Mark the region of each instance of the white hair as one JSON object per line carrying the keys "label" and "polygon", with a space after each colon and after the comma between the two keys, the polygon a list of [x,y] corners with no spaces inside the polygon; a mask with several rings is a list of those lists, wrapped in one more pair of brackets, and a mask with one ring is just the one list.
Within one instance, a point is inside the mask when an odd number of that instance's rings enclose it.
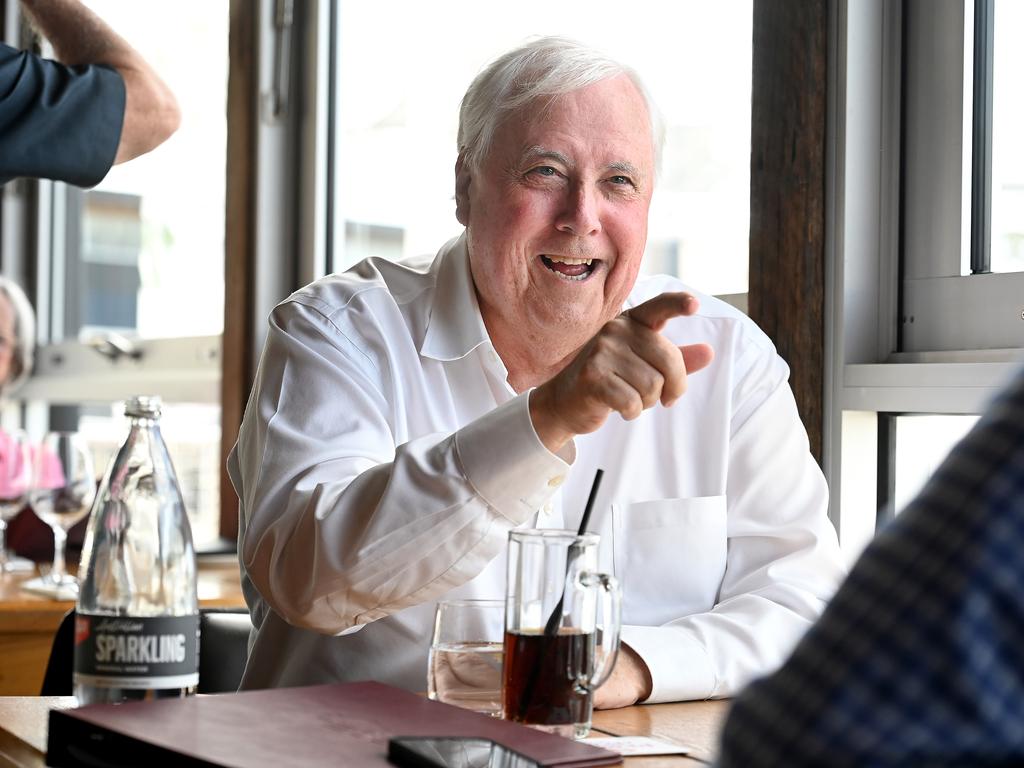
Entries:
{"label": "white hair", "polygon": [[467,89],[461,104],[457,139],[459,156],[468,167],[477,169],[487,155],[496,130],[503,120],[540,98],[549,98],[576,91],[603,80],[620,75],[627,75],[645,101],[651,128],[656,173],[660,167],[664,139],[664,124],[660,113],[639,76],[634,70],[600,52],[568,38],[550,36],[533,40],[502,55],[480,72]]}
{"label": "white hair", "polygon": [[35,316],[31,305],[25,294],[18,284],[6,277],[0,276],[0,300],[6,299],[11,307],[14,320],[14,339],[9,340],[12,345],[12,357],[7,380],[0,382],[0,394],[8,395],[23,383],[32,371],[35,340]]}

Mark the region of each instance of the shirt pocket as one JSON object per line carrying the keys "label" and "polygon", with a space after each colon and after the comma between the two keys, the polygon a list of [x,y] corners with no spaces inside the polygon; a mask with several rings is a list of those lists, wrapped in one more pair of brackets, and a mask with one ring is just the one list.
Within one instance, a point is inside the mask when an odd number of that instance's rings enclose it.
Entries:
{"label": "shirt pocket", "polygon": [[726,496],[668,499],[612,505],[614,568],[623,590],[623,624],[660,625],[683,616],[710,610],[716,603],[727,562]]}

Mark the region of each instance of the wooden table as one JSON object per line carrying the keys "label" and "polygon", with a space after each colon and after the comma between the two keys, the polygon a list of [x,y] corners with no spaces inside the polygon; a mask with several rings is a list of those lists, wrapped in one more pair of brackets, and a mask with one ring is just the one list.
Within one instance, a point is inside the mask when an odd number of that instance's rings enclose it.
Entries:
{"label": "wooden table", "polygon": [[[73,601],[56,600],[24,591],[21,587],[22,583],[39,575],[39,572],[13,572],[0,575],[0,696],[31,696],[39,693],[54,634],[64,614],[75,606]],[[206,607],[245,607],[241,591],[237,559],[234,555],[199,558],[197,587],[201,606]]]}
{"label": "wooden table", "polygon": [[686,758],[676,756],[627,758],[626,765],[630,768],[680,768],[686,766],[712,763],[718,750],[718,738],[731,702],[724,700],[713,700],[636,706],[620,709],[595,712],[593,718],[594,730],[614,736],[650,736],[689,747],[690,751]]}
{"label": "wooden table", "polygon": [[[623,709],[595,713],[594,720],[595,729],[610,735],[629,736],[654,736],[691,747],[690,756],[634,757],[625,759],[625,768],[683,768],[711,763],[717,748],[717,739],[728,708],[728,701],[707,701],[635,706]],[[74,705],[73,697],[38,697],[0,697],[0,768],[43,768],[45,764],[47,714],[50,708],[67,708]]]}
{"label": "wooden table", "polygon": [[47,721],[48,713],[51,708],[68,708],[75,705],[75,697],[0,697],[0,768],[43,768],[45,764]]}

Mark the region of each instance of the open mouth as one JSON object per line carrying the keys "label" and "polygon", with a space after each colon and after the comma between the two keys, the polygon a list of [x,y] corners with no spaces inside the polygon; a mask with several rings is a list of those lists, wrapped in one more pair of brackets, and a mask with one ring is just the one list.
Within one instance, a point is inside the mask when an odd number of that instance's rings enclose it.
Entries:
{"label": "open mouth", "polygon": [[541,255],[540,258],[545,268],[563,279],[570,281],[582,281],[588,278],[600,264],[600,260],[590,259],[584,259]]}

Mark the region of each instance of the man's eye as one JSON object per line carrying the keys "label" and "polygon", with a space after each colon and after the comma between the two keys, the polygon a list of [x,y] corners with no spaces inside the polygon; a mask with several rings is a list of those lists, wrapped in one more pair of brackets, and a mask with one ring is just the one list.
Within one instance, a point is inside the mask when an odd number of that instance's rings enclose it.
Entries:
{"label": "man's eye", "polygon": [[540,166],[532,169],[531,173],[547,177],[552,177],[557,175],[557,171],[553,168],[549,166]]}
{"label": "man's eye", "polygon": [[616,185],[627,185],[632,186],[632,181],[629,177],[621,175],[616,175],[609,178],[611,182]]}

